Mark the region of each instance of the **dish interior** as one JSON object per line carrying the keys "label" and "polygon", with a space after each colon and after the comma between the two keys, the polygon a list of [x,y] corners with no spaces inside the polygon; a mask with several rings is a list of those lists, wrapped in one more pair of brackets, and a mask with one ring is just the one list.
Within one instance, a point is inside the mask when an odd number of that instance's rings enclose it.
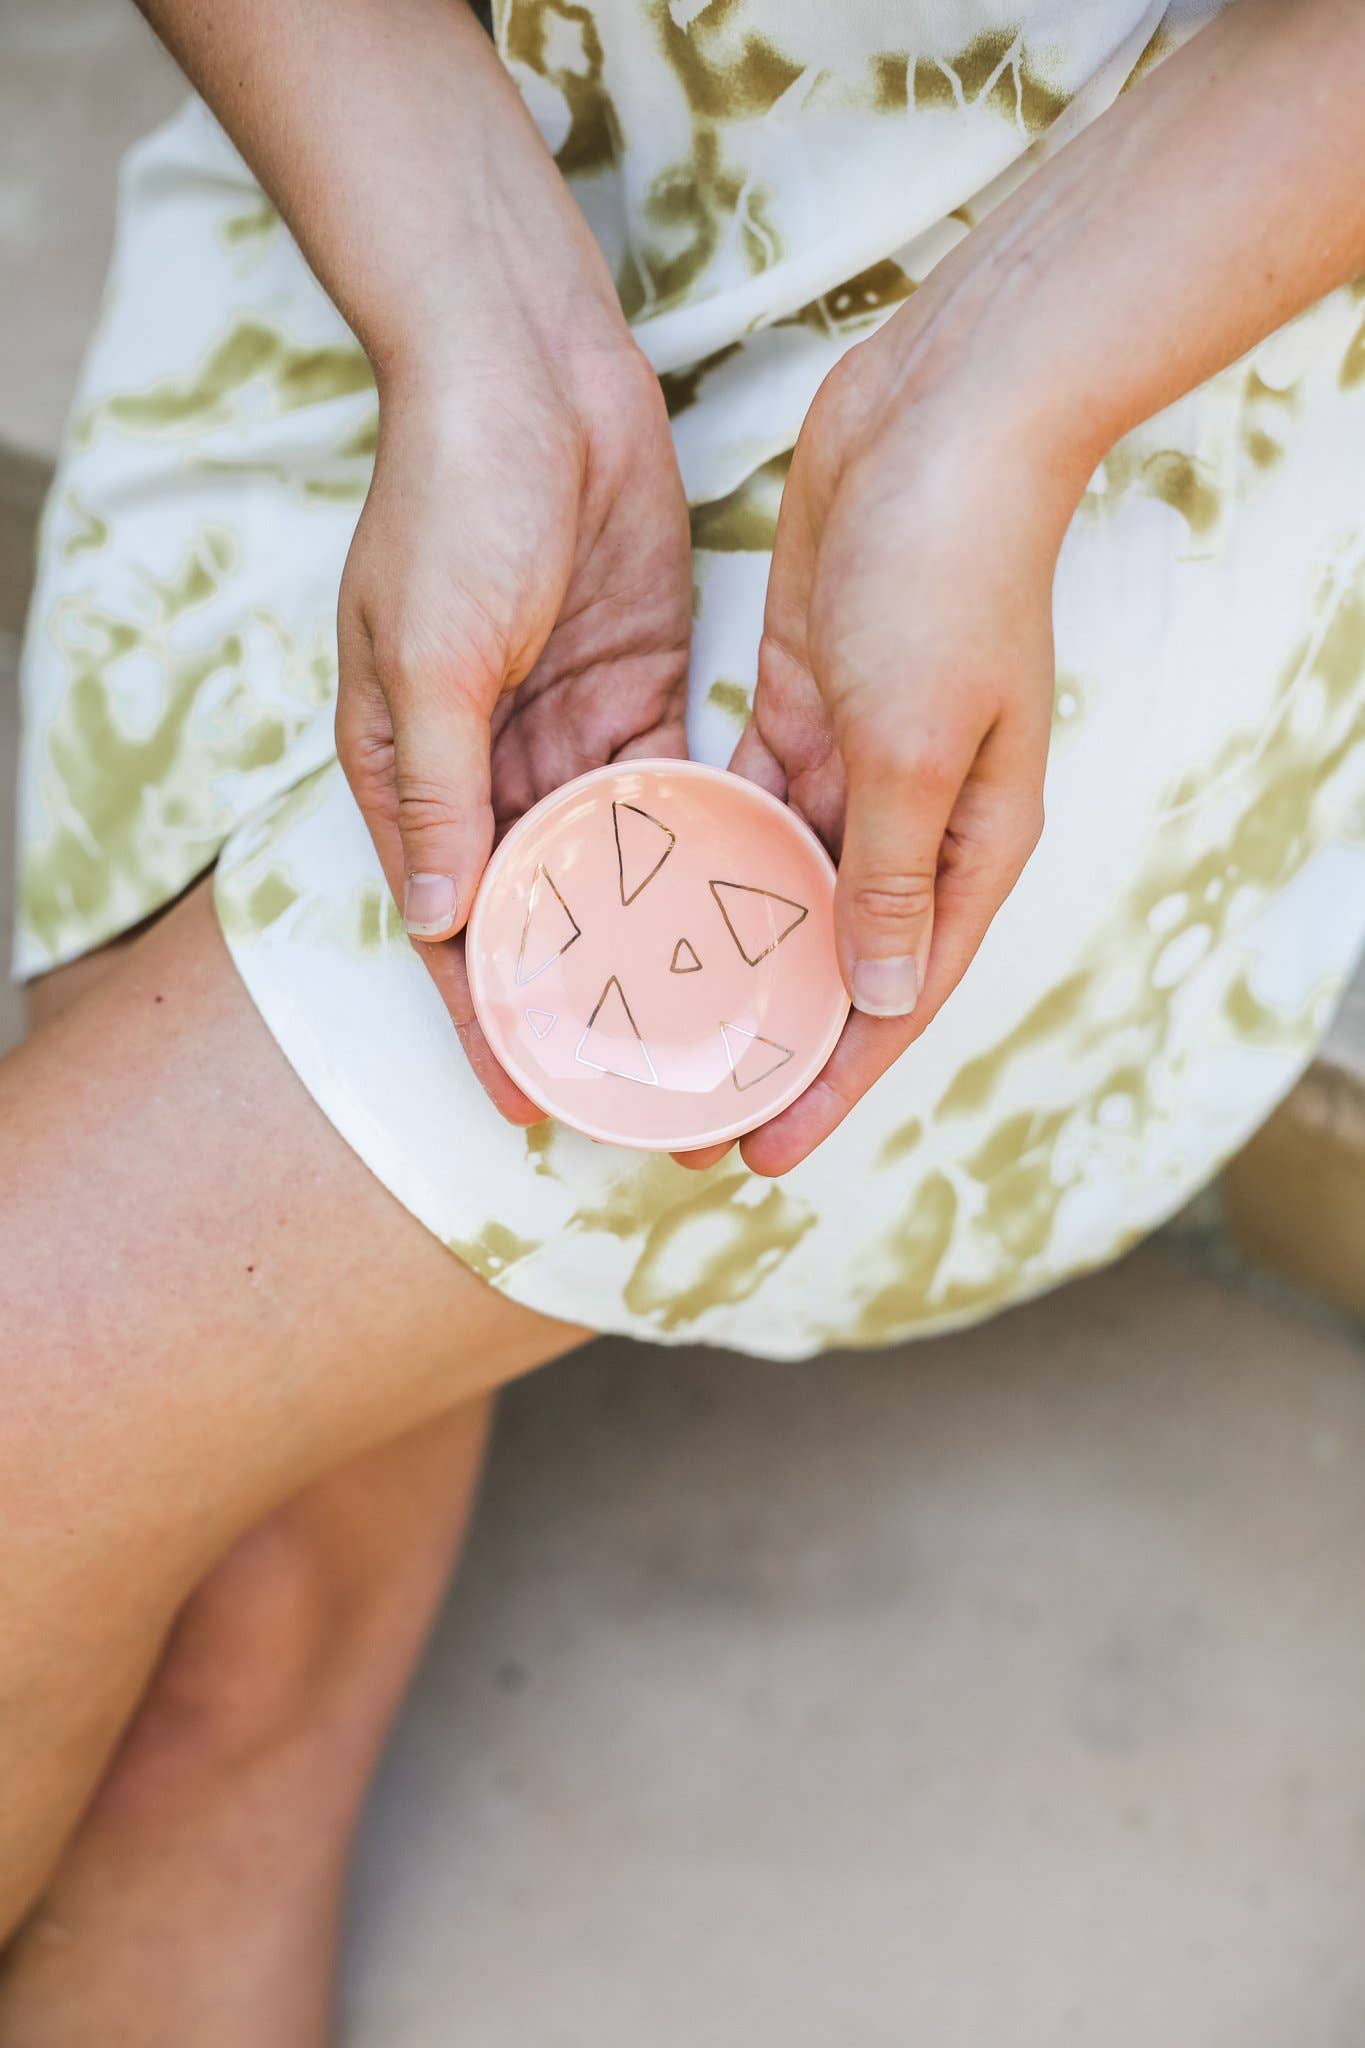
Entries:
{"label": "dish interior", "polygon": [[687,762],[615,765],[580,778],[541,803],[514,827],[490,861],[470,922],[468,954],[475,1006],[495,1054],[536,1103],[591,1136],[651,1149],[682,1149],[741,1134],[793,1100],[825,1063],[848,1010],[831,936],[834,870],[815,836],[784,806],[738,777]]}

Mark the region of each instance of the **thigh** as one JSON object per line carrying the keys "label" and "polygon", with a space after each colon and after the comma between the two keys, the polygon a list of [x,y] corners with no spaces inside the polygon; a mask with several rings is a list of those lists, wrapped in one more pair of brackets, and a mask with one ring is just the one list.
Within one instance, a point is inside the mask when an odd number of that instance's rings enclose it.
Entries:
{"label": "thigh", "polygon": [[103,1538],[118,1544],[124,1566],[141,1550],[154,1570],[190,1579],[236,1532],[335,1463],[567,1350],[586,1333],[500,1298],[404,1211],[336,1134],[278,1052],[232,967],[203,886],[115,959],[99,982],[0,1066],[0,1119],[6,1163],[0,1199],[0,1391],[9,1423],[0,1455],[7,1509],[28,1529],[78,1520],[85,1555]]}
{"label": "thigh", "polygon": [[54,1020],[105,979],[134,940],[129,937],[118,939],[32,981],[25,991],[26,1019],[30,1035]]}

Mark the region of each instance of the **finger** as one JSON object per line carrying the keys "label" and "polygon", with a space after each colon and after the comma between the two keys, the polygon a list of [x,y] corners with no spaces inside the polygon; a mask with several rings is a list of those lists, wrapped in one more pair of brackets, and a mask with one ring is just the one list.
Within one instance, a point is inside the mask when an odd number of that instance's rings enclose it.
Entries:
{"label": "finger", "polygon": [[812,829],[837,861],[841,846],[845,814],[845,776],[828,709],[810,669],[768,634],[761,643],[752,722],[741,736],[730,766],[788,804]]}
{"label": "finger", "polygon": [[470,1068],[501,1115],[514,1124],[529,1125],[542,1121],[546,1113],[508,1075],[490,1048],[474,1012],[467,974],[464,939],[462,934],[449,942],[420,946],[419,951],[453,1021]]}
{"label": "finger", "polygon": [[939,730],[919,707],[925,701],[878,691],[864,696],[853,712],[841,715],[837,733],[847,779],[847,811],[835,898],[835,937],[841,968],[855,1008],[869,1018],[905,1017],[914,1011],[925,985],[933,930],[939,851],[952,809],[983,737],[968,724]]}
{"label": "finger", "polygon": [[755,718],[751,716],[734,749],[729,764],[730,771],[754,783],[779,799],[784,800],[787,794],[787,779],[781,763],[763,739]]}
{"label": "finger", "polygon": [[1019,694],[986,736],[950,817],[940,849],[936,889],[935,931],[926,984],[915,1013],[914,1036],[926,1029],[966,973],[999,909],[1010,895],[1040,839],[1044,821],[1043,793],[1051,726],[1051,691],[1042,689]]}
{"label": "finger", "polygon": [[403,868],[402,842],[397,827],[393,727],[388,703],[375,672],[368,635],[342,611],[338,623],[340,674],[335,721],[335,736],[339,762],[373,841],[390,890],[401,905]]}
{"label": "finger", "polygon": [[766,582],[763,621],[750,716],[733,751],[729,769],[786,801],[790,774],[804,768],[803,745],[808,729],[824,721],[824,710],[810,666],[808,646],[809,595],[816,564],[821,497],[814,489],[809,458],[798,443],[784,481]]}
{"label": "finger", "polygon": [[734,1141],[729,1140],[706,1147],[689,1151],[673,1152],[671,1156],[677,1164],[689,1171],[704,1171],[716,1164],[732,1150]]}
{"label": "finger", "polygon": [[867,1018],[852,1012],[833,1054],[811,1085],[784,1111],[741,1141],[741,1156],[750,1170],[766,1178],[786,1174],[810,1155],[844,1120],[870,1081],[889,1067],[904,1049],[910,1027],[904,1020]]}
{"label": "finger", "polygon": [[[618,761],[640,758],[688,759],[689,753],[685,708],[686,702],[686,678],[684,667],[678,691],[668,703],[662,716],[646,731],[632,735],[614,745],[611,758]],[[611,687],[608,676],[605,687]]]}
{"label": "finger", "polygon": [[742,1155],[752,1170],[767,1175],[785,1173],[811,1153],[931,1023],[974,959],[996,912],[1011,891],[1036,843],[1041,829],[1041,805],[1035,791],[983,789],[974,783],[950,822],[938,884],[933,939],[924,989],[911,1017],[878,1019],[854,1013],[821,1075],[797,1102],[743,1142]]}
{"label": "finger", "polygon": [[[400,901],[404,874],[404,852],[398,827],[392,725],[388,706],[371,662],[367,635],[359,648],[343,626],[340,630],[343,678],[336,718],[338,756],[374,842],[389,887]],[[463,938],[443,943],[421,943],[417,949],[450,1014],[472,1070],[501,1114],[514,1123],[529,1124],[542,1120],[544,1113],[507,1075],[488,1046],[474,1014],[465,965]]]}
{"label": "finger", "polygon": [[395,817],[402,850],[404,922],[410,937],[425,943],[448,937],[463,925],[493,842],[494,824],[491,796],[489,708],[467,695],[461,681],[417,666],[380,674],[393,721]]}

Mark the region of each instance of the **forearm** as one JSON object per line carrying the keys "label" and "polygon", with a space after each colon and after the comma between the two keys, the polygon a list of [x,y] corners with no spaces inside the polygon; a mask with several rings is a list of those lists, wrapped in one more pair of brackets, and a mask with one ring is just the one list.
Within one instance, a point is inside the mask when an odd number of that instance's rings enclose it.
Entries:
{"label": "forearm", "polygon": [[441,348],[502,363],[522,319],[548,343],[620,321],[606,266],[510,78],[463,0],[137,0],[147,17],[222,122],[283,214],[315,272],[357,335],[380,376]]}
{"label": "forearm", "polygon": [[1365,11],[1356,0],[1235,0],[1235,4],[1038,172],[934,274],[894,339],[904,389],[979,386],[987,415],[1002,433],[1051,450],[1059,473],[1080,481],[1121,435],[1236,359],[1268,333],[1365,268]]}

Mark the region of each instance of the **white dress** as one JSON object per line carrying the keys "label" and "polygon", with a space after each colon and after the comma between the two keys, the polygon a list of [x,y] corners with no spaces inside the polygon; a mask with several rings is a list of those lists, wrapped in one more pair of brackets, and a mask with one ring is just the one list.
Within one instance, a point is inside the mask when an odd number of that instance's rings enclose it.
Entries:
{"label": "white dress", "polygon": [[[412,1213],[497,1288],[540,1311],[660,1341],[703,1339],[779,1356],[889,1339],[978,1317],[1115,1255],[1186,1199],[1246,1137],[1303,1067],[1361,941],[1365,905],[1365,297],[1345,289],[1119,445],[1094,477],[1065,544],[1056,585],[1057,704],[1043,844],[937,1023],[814,1157],[777,1184],[752,1178],[734,1156],[701,1178],[546,1123],[527,1133],[502,1123],[470,1076],[437,996],[406,942],[334,755],[335,593],[375,446],[375,395],[363,356],[234,150],[195,101],[127,159],[110,287],[49,508],[25,656],[17,972],[38,975],[143,919],[209,867],[232,958],[283,1052],[342,1135]],[[724,764],[748,711],[772,530],[787,458],[812,393],[841,352],[886,317],[991,205],[1218,8],[1205,0],[506,0],[495,10],[500,48],[611,261],[629,318],[664,381],[694,520],[697,608],[688,720],[693,754]]]}

